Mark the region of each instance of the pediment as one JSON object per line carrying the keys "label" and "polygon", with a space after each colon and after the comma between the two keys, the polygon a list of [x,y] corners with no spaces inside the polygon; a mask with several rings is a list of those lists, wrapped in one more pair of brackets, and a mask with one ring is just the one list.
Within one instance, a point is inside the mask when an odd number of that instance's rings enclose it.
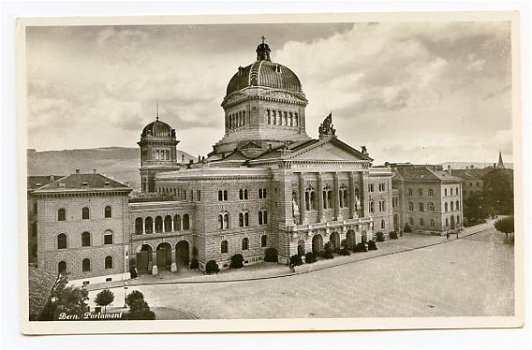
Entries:
{"label": "pediment", "polygon": [[371,159],[363,154],[340,141],[331,141],[329,142],[322,142],[316,143],[298,151],[288,157],[292,160],[324,161],[367,161]]}

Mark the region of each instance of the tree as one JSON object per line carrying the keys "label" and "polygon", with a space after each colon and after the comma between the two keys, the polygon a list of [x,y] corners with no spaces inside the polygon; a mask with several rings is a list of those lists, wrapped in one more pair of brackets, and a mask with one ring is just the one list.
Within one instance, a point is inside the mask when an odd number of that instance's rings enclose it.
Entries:
{"label": "tree", "polygon": [[76,316],[80,319],[83,319],[84,314],[88,311],[88,306],[86,302],[88,299],[88,291],[86,290],[71,286],[66,286],[68,282],[67,278],[64,276],[60,276],[53,288],[47,303],[40,318],[41,321],[57,320],[60,314],[64,313],[70,316]]}
{"label": "tree", "polygon": [[143,295],[140,291],[134,290],[126,296],[126,305],[131,308],[131,304],[132,305],[134,301],[139,300],[144,300],[144,296]]}
{"label": "tree", "polygon": [[142,293],[138,291],[133,291],[126,296],[126,303],[131,310],[125,314],[125,319],[132,320],[155,320],[155,312],[151,311],[149,305],[144,299],[144,297]]}
{"label": "tree", "polygon": [[508,240],[508,234],[510,233],[514,233],[514,217],[512,216],[508,216],[510,217],[506,217],[499,220],[495,223],[495,228],[500,232],[505,233],[506,239],[507,242]]}
{"label": "tree", "polygon": [[104,313],[106,313],[106,307],[114,301],[114,295],[109,289],[105,289],[98,293],[95,299],[95,303],[100,306],[104,306]]}
{"label": "tree", "polygon": [[483,219],[487,218],[492,210],[491,206],[486,197],[486,194],[482,191],[473,193],[469,198],[464,200],[464,204],[463,213],[464,217],[471,219]]}
{"label": "tree", "polygon": [[501,214],[506,215],[513,214],[513,188],[512,184],[513,180],[513,174],[511,170],[503,169],[494,169],[486,174],[483,179],[484,183],[485,200],[489,205],[491,209],[490,215]]}

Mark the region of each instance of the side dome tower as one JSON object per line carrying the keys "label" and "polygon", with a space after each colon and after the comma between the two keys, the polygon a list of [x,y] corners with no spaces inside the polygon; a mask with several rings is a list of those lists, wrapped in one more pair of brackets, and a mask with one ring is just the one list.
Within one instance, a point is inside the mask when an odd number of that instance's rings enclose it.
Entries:
{"label": "side dome tower", "polygon": [[221,158],[237,149],[251,158],[269,148],[309,139],[305,129],[305,108],[308,102],[303,92],[300,80],[292,70],[281,64],[272,62],[270,56],[271,50],[264,37],[256,50],[257,56],[256,61],[244,67],[239,67],[228,83],[225,97],[221,105],[225,112],[225,135],[219,142],[214,145],[210,156],[216,155]]}
{"label": "side dome tower", "polygon": [[141,165],[140,169],[141,181],[141,192],[155,192],[155,187],[154,178],[157,173],[167,171],[178,170],[177,157],[177,152],[176,147],[179,142],[176,138],[175,130],[167,124],[159,120],[158,115],[155,121],[151,122],[143,128],[140,139],[139,144],[141,152]]}

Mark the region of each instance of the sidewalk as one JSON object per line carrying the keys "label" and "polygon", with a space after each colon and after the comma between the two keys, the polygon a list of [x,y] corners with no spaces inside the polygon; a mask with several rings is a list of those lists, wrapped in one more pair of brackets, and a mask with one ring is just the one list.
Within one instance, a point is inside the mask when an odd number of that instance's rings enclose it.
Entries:
{"label": "sidewalk", "polygon": [[[290,271],[288,266],[277,263],[270,263],[262,262],[239,269],[228,269],[214,275],[206,275],[202,272],[189,270],[175,273],[164,271],[157,275],[142,275],[136,280],[127,280],[127,287],[146,285],[161,284],[220,283],[240,282],[244,281],[277,278],[312,272],[383,256],[401,253],[417,249],[421,249],[435,245],[453,242],[457,239],[455,233],[448,239],[444,236],[440,236],[412,233],[405,233],[396,240],[388,240],[384,242],[377,242],[377,250],[364,253],[353,253],[349,256],[339,256],[335,254],[334,259],[326,260],[321,259],[314,264],[304,264],[295,268],[295,273]],[[493,227],[494,220],[488,220],[487,223],[465,228],[459,235],[458,240]],[[125,286],[125,281],[114,281],[107,283],[90,285],[85,288],[89,291],[105,289]]]}

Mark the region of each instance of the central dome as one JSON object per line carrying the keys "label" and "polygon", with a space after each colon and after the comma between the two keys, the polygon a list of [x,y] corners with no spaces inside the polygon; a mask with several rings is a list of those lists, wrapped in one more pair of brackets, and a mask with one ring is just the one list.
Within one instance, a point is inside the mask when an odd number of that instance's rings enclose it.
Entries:
{"label": "central dome", "polygon": [[245,67],[239,67],[238,72],[233,75],[227,87],[226,95],[228,96],[232,93],[248,87],[255,86],[282,89],[298,93],[302,92],[301,82],[295,73],[287,67],[281,64],[275,63],[270,60],[270,50],[269,45],[263,42],[257,46],[257,61]]}

